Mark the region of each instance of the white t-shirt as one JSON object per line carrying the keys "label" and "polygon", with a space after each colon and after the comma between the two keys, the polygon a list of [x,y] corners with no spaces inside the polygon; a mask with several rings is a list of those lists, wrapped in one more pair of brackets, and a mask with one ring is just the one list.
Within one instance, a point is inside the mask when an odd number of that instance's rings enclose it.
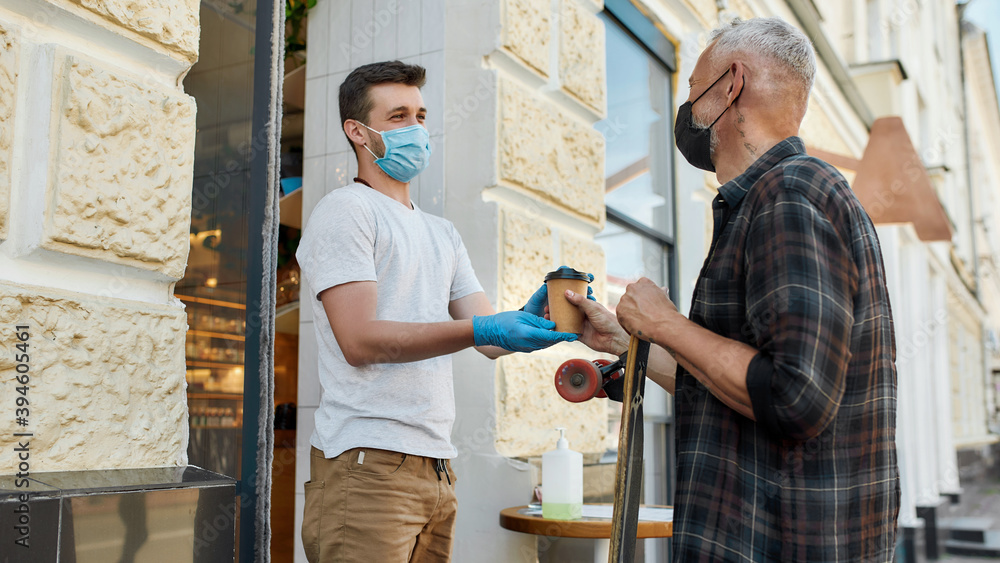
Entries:
{"label": "white t-shirt", "polygon": [[[329,458],[355,447],[376,448],[435,458],[453,458],[458,454],[450,439],[455,413],[451,355],[407,363],[379,363],[356,368],[348,364],[336,340],[318,294],[331,287],[354,281],[377,281],[377,319],[424,324],[451,320],[448,309],[449,302],[482,291],[458,232],[450,221],[408,207],[365,185],[352,184],[329,193],[317,204],[304,230],[296,255],[313,298],[302,297],[312,308],[318,346],[319,377],[322,393],[310,442]],[[391,358],[395,346],[387,345],[384,352]]]}

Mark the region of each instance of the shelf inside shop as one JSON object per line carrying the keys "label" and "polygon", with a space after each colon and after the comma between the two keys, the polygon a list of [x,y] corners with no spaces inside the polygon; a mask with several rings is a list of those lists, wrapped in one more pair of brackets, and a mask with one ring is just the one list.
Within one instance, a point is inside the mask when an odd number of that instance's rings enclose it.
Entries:
{"label": "shelf inside shop", "polygon": [[286,195],[281,197],[279,201],[280,213],[280,223],[290,227],[301,229],[302,225],[302,187]]}
{"label": "shelf inside shop", "polygon": [[244,363],[233,363],[211,362],[195,361],[189,360],[185,363],[188,367],[203,368],[209,368],[228,369],[236,367],[240,368],[244,367]]}
{"label": "shelf inside shop", "polygon": [[305,112],[299,112],[291,114],[285,114],[282,119],[282,128],[281,133],[283,141],[289,140],[300,141],[304,134]]}
{"label": "shelf inside shop", "polygon": [[196,399],[211,399],[234,400],[242,400],[243,396],[242,393],[209,392],[195,391],[188,391],[187,394],[189,398]]}
{"label": "shelf inside shop", "polygon": [[299,317],[300,301],[294,301],[278,307],[276,311],[275,322],[275,331],[287,334],[299,334]]}
{"label": "shelf inside shop", "polygon": [[245,342],[245,337],[242,335],[200,330],[193,329],[189,329],[187,334],[192,336],[214,338],[238,341],[241,342]]}
{"label": "shelf inside shop", "polygon": [[286,113],[290,109],[301,110],[305,109],[306,66],[302,65],[286,73],[283,79],[282,92],[282,100],[286,108]]}
{"label": "shelf inside shop", "polygon": [[212,305],[242,310],[246,309],[246,305],[238,303],[216,299],[192,296],[179,294],[175,294],[176,297],[182,301],[207,305]]}

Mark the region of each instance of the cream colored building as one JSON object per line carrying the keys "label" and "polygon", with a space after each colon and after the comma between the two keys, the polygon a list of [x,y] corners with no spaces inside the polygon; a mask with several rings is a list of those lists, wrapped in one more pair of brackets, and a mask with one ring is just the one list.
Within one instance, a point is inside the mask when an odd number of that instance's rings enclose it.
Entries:
{"label": "cream colored building", "polygon": [[[688,166],[672,145],[673,115],[688,93],[684,85],[712,29],[735,17],[778,16],[804,29],[817,47],[819,69],[801,134],[809,150],[842,170],[879,226],[896,319],[899,377],[899,447],[904,496],[899,525],[915,530],[921,511],[960,491],[958,451],[978,451],[996,440],[996,370],[1000,370],[999,234],[990,227],[1000,172],[1000,122],[982,35],[970,28],[962,37],[952,2],[761,0],[319,0],[308,16],[308,58],[292,75],[303,82],[304,100],[296,100],[292,78],[286,80],[286,137],[301,134],[303,184],[298,205],[303,220],[323,195],[352,181],[357,165],[340,128],[336,90],[352,67],[395,58],[428,68],[424,94],[434,151],[431,166],[412,184],[415,204],[456,224],[489,298],[500,311],[519,308],[549,270],[565,263],[596,274],[595,296],[613,307],[628,280],[647,275],[670,289],[684,312],[710,240],[715,177]],[[206,154],[246,155],[251,122],[226,115],[233,106],[248,107],[246,69],[253,65],[255,22],[245,2],[148,0],[144,3],[82,0],[0,0],[0,239],[0,320],[12,327],[31,326],[34,380],[34,472],[185,465],[209,429],[242,413],[243,339],[238,323],[253,297],[222,297],[227,280],[212,269],[234,237],[202,216],[206,206],[223,209],[244,173],[218,176],[226,162],[200,168]],[[564,426],[572,448],[585,452],[587,498],[606,499],[611,491],[618,412],[604,400],[572,405],[557,396],[552,381],[557,366],[568,357],[593,357],[582,345],[564,345],[548,351],[491,361],[469,351],[454,356],[459,511],[455,561],[554,561],[603,549],[600,544],[543,538],[503,530],[496,522],[501,509],[527,503],[541,478],[537,456],[555,446],[555,426]],[[275,454],[275,479],[294,465],[294,488],[273,493],[294,497],[295,524],[275,536],[304,561],[298,538],[313,416],[319,396],[312,320],[304,307],[299,318],[278,314],[279,352],[297,349],[297,370],[274,369],[278,379],[292,373],[298,425],[292,450]],[[652,386],[646,398],[645,503],[667,503],[671,497],[672,410],[669,396]],[[14,340],[0,340],[0,370],[6,382],[16,373]],[[667,542],[647,539],[641,546],[645,561],[664,560]],[[11,451],[14,423],[7,416],[0,451]],[[269,339],[256,348],[262,363],[272,360]],[[221,313],[197,316],[207,298]],[[292,104],[305,108],[294,120]]]}
{"label": "cream colored building", "polygon": [[[236,481],[189,466],[190,431],[187,345],[190,341],[188,310],[174,292],[189,270],[192,216],[204,204],[195,201],[198,110],[182,82],[205,51],[200,43],[201,4],[198,0],[133,2],[121,0],[0,0],[0,331],[0,372],[4,410],[0,430],[0,527],[4,528],[2,554],[13,561],[54,561],[57,553],[64,559],[111,560],[156,556],[178,561],[232,558],[237,511],[256,506],[253,487],[244,487],[243,507],[237,506]],[[266,547],[266,524],[255,533],[252,513],[243,537]],[[23,524],[24,543],[15,544],[10,532]]]}
{"label": "cream colored building", "polygon": [[[674,151],[670,134],[673,113],[687,94],[681,80],[690,73],[710,30],[733,17],[779,16],[804,28],[817,46],[820,66],[802,134],[810,151],[839,166],[852,183],[861,177],[870,193],[866,204],[880,206],[894,300],[902,353],[900,369],[900,446],[905,493],[902,526],[918,526],[916,507],[959,490],[955,452],[969,432],[983,434],[986,424],[960,402],[983,388],[983,307],[970,293],[975,271],[962,129],[962,101],[949,85],[961,83],[956,13],[948,2],[928,2],[914,8],[891,2],[690,1],[594,2],[589,0],[423,3],[332,3],[321,0],[310,19],[330,23],[326,29],[311,23],[306,93],[304,216],[320,197],[353,178],[353,155],[339,131],[335,90],[350,69],[369,61],[397,58],[429,68],[425,95],[437,158],[417,182],[416,204],[453,221],[464,237],[477,272],[498,309],[517,308],[548,270],[566,262],[599,274],[598,299],[614,304],[628,277],[661,275],[662,283],[673,282],[680,308],[684,311],[710,239],[714,177],[691,168]],[[572,405],[559,400],[550,377],[561,360],[588,352],[566,345],[550,352],[504,358],[494,363],[467,352],[456,356],[457,424],[460,512],[456,560],[521,560],[537,550],[542,561],[585,548],[506,532],[495,525],[500,508],[526,503],[539,477],[530,462],[554,444],[552,426],[567,426],[570,443],[594,461],[614,443],[614,412],[601,404]],[[630,59],[616,48],[630,40],[667,79],[667,92],[649,88],[667,107],[652,99],[643,139],[623,112],[617,86]],[[883,132],[872,151],[883,150],[903,136],[912,146],[893,163],[900,172],[917,157],[921,184],[905,193],[890,190],[892,180],[863,167],[873,128]],[[613,242],[628,206],[649,205],[662,219],[626,217],[666,235],[645,243],[630,268],[619,264],[630,248]],[[653,491],[668,469],[669,447],[648,440],[647,491]],[[669,427],[670,399],[653,394],[648,436]],[[300,383],[310,379],[306,363],[314,355],[310,319],[303,317]],[[318,388],[300,387],[300,432],[308,428]],[[620,159],[622,137],[650,149],[646,161]],[[617,198],[614,189],[644,177],[654,185]],[[597,495],[604,481],[599,465],[588,466],[589,490]],[[668,255],[664,269],[648,248],[665,241]],[[648,544],[648,561],[661,556],[662,545]],[[914,214],[926,202],[937,214]],[[296,485],[300,508],[302,474]],[[658,39],[671,47],[656,50]]]}
{"label": "cream colored building", "polygon": [[[30,327],[33,372],[38,374],[31,388],[31,402],[38,405],[29,420],[38,454],[31,467],[39,471],[183,464],[187,445],[183,355],[185,320],[182,304],[172,295],[172,284],[182,277],[187,263],[195,118],[195,101],[178,87],[178,81],[198,57],[198,3],[179,3],[138,17],[122,3],[21,1],[0,3],[1,69],[4,77],[0,89],[0,233],[0,317],[8,336],[16,324]],[[15,372],[13,336],[3,338],[0,366],[6,384]],[[4,417],[3,450],[12,443],[14,417]]]}
{"label": "cream colored building", "polygon": [[[981,188],[976,200],[978,212],[975,220],[979,257],[980,289],[984,305],[989,314],[985,324],[985,362],[988,369],[984,407],[991,434],[1000,433],[1000,321],[1000,264],[997,259],[1000,254],[1000,233],[995,224],[995,218],[1000,211],[1000,194],[997,189],[1000,172],[1000,115],[995,84],[990,62],[992,58],[1000,55],[989,52],[985,33],[974,25],[963,25],[963,43],[965,68],[971,184]],[[983,436],[987,433],[977,424],[974,431]],[[990,441],[988,437],[981,444]]]}

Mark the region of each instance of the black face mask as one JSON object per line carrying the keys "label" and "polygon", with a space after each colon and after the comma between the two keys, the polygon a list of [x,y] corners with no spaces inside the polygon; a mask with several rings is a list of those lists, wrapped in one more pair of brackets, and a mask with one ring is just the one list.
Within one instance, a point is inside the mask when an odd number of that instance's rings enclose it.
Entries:
{"label": "black face mask", "polygon": [[728,107],[707,127],[700,127],[694,124],[692,114],[693,104],[702,97],[729,72],[728,70],[694,100],[686,102],[679,107],[676,118],[674,132],[676,146],[690,164],[700,169],[711,172],[715,172],[715,167],[711,159],[711,129],[726,111]]}

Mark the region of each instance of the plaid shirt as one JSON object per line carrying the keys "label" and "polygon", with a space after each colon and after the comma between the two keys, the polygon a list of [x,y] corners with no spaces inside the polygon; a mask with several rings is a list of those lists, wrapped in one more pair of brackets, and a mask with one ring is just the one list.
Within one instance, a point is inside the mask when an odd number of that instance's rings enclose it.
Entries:
{"label": "plaid shirt", "polygon": [[674,536],[675,561],[699,561],[892,561],[900,493],[895,445],[896,388],[894,331],[880,248],[873,225],[842,175],[827,163],[806,155],[801,139],[791,136],[770,149],[740,176],[722,186],[713,205],[715,224],[711,250],[696,284],[689,319],[719,334],[749,344],[759,351],[746,376],[756,423],[728,408],[682,367],[678,371],[675,397],[676,419],[677,482]]}

